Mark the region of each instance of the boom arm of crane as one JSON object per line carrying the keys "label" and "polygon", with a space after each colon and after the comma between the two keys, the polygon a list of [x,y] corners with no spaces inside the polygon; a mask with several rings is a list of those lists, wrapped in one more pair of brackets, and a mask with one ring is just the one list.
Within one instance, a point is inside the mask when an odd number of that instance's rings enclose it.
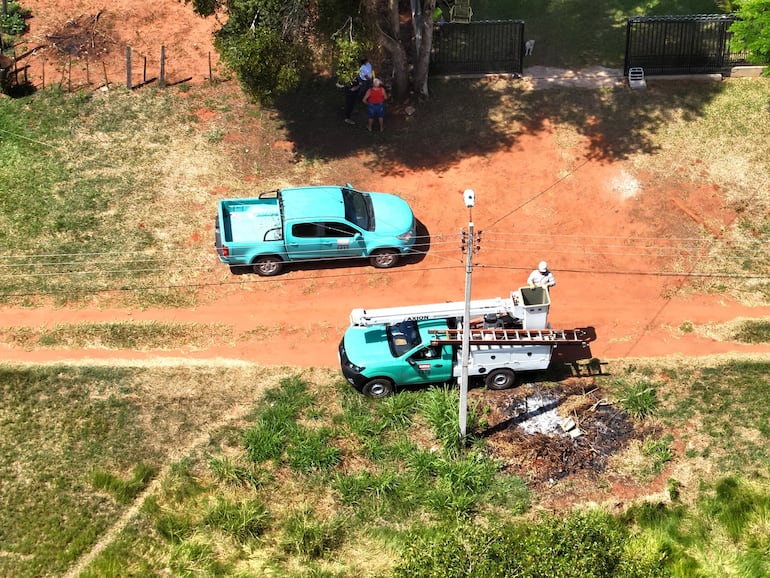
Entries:
{"label": "boom arm of crane", "polygon": [[[351,325],[366,326],[381,324],[391,324],[409,320],[420,320],[444,318],[461,318],[464,314],[464,301],[442,303],[374,309],[364,309],[360,308],[351,310],[350,319]],[[471,301],[471,315],[475,317],[490,314],[513,314],[513,300],[498,298]]]}
{"label": "boom arm of crane", "polygon": [[[470,301],[470,317],[493,315],[500,317],[509,316],[514,319],[522,319],[524,329],[541,329],[547,327],[547,314],[551,303],[547,288],[536,288],[522,287],[512,292],[508,298],[497,297],[492,299],[474,300]],[[463,301],[373,309],[356,308],[350,312],[350,326],[369,326],[381,324],[392,324],[408,320],[420,320],[444,318],[452,318],[461,319],[464,315],[465,305]]]}

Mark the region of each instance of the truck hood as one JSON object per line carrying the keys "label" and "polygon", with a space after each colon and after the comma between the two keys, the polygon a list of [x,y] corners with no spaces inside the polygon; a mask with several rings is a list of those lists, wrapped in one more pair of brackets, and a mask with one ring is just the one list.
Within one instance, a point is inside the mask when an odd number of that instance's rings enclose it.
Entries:
{"label": "truck hood", "polygon": [[392,363],[394,359],[389,348],[384,326],[372,327],[366,327],[350,326],[345,332],[343,339],[346,354],[350,362],[361,367],[366,367],[372,365],[381,365],[385,363]]}
{"label": "truck hood", "polygon": [[410,207],[406,201],[395,195],[384,193],[374,193],[369,193],[375,217],[375,226],[374,230],[377,234],[388,235],[398,235],[403,234],[411,230],[414,225],[414,216]]}

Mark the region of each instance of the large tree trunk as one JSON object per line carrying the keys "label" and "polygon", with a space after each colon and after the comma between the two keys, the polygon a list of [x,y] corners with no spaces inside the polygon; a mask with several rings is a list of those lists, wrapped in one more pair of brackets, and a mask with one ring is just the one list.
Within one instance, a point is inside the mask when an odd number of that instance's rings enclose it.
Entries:
{"label": "large tree trunk", "polygon": [[387,13],[383,19],[384,27],[379,27],[381,35],[381,40],[383,47],[390,57],[393,68],[393,74],[391,91],[394,100],[403,100],[408,90],[408,66],[407,53],[401,35],[399,4],[398,0],[387,0]]}
{"label": "large tree trunk", "polygon": [[429,96],[428,89],[428,80],[432,40],[434,28],[433,17],[433,12],[436,6],[436,0],[418,0],[422,2],[422,16],[420,26],[421,33],[418,37],[420,41],[417,46],[412,85],[415,92],[425,99]]}
{"label": "large tree trunk", "polygon": [[391,92],[394,100],[403,100],[410,89],[410,71],[411,73],[411,89],[422,97],[428,97],[428,74],[433,32],[432,15],[436,5],[436,0],[414,0],[415,11],[411,25],[402,29],[399,8],[399,0],[368,0],[367,4],[368,10],[378,34],[380,44],[390,59],[393,67],[393,72]]}

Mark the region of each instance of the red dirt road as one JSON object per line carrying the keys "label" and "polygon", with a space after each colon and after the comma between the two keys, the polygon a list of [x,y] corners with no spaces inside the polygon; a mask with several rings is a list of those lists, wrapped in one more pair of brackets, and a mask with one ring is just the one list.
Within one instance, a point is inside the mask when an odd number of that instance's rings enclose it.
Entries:
{"label": "red dirt road", "polygon": [[[696,261],[706,255],[689,240],[731,224],[735,216],[723,205],[721,192],[708,184],[649,182],[614,163],[588,159],[586,141],[565,148],[555,130],[547,126],[539,133],[522,136],[512,148],[484,157],[472,157],[440,170],[377,172],[371,158],[352,159],[335,170],[339,180],[353,183],[360,189],[396,192],[407,198],[431,239],[425,259],[388,271],[377,271],[365,266],[291,272],[269,281],[252,275],[234,276],[211,255],[211,272],[190,282],[218,284],[201,289],[202,305],[193,309],[134,310],[92,309],[1,309],[0,326],[46,326],[83,321],[163,321],[185,323],[223,323],[233,325],[234,345],[199,350],[138,352],[105,350],[27,351],[0,343],[0,359],[33,362],[89,358],[228,358],[269,364],[336,367],[337,347],[352,307],[380,307],[463,300],[465,276],[458,234],[471,217],[483,235],[473,274],[473,298],[501,297],[522,284],[541,258],[548,261],[558,280],[552,296],[550,321],[555,328],[594,327],[597,337],[590,351],[602,360],[680,354],[686,356],[757,352],[770,353],[770,346],[751,346],[717,341],[677,329],[685,322],[697,325],[726,322],[737,318],[770,316],[770,308],[743,307],[720,295],[697,295],[686,275]],[[117,0],[104,9],[98,22],[111,49],[103,67],[111,78],[123,83],[125,45],[150,58],[166,44],[170,82],[188,77],[198,83],[208,76],[208,53],[217,59],[210,42],[216,21],[197,18],[190,7],[175,1],[135,2]],[[28,0],[23,4],[33,11],[28,48],[53,45],[51,36],[84,14],[94,16],[104,7],[87,0],[68,1]],[[23,60],[33,83],[40,84],[40,50]],[[463,205],[461,191],[474,188],[478,203],[471,216]],[[211,250],[211,225],[205,224],[199,234],[201,250]],[[261,338],[237,339],[239,333],[264,328]]]}
{"label": "red dirt road", "polygon": [[[686,273],[700,253],[670,248],[684,245],[701,227],[700,222],[730,221],[714,190],[679,186],[661,190],[659,183],[636,182],[634,196],[627,195],[629,177],[619,165],[584,160],[580,149],[565,160],[549,131],[523,138],[516,147],[484,158],[469,158],[443,172],[425,171],[386,176],[361,168],[351,169],[351,180],[362,189],[396,191],[408,199],[430,235],[430,247],[424,259],[388,271],[375,270],[367,266],[297,270],[269,280],[252,275],[234,276],[211,255],[212,270],[205,283],[222,283],[201,289],[202,305],[193,309],[158,310],[70,309],[36,310],[6,309],[0,311],[3,326],[45,326],[82,321],[161,321],[183,323],[223,323],[233,326],[234,344],[199,350],[120,352],[96,349],[84,351],[25,350],[0,344],[0,359],[23,361],[46,361],[85,358],[225,358],[280,365],[336,367],[336,348],[353,307],[368,308],[463,300],[465,278],[459,235],[472,215],[476,229],[483,229],[480,253],[476,256],[472,284],[473,299],[503,296],[522,284],[540,259],[546,259],[557,276],[557,286],[553,289],[550,321],[555,328],[594,327],[598,338],[591,345],[591,353],[603,360],[667,355],[700,356],[727,353],[770,353],[770,347],[722,342],[678,330],[685,321],[698,326],[726,322],[737,318],[770,316],[770,308],[743,307],[720,295],[700,295],[691,291]],[[460,193],[469,186],[477,192],[477,205],[470,216]],[[260,328],[262,337],[236,338],[239,334]],[[211,227],[207,224],[200,236],[210,239]],[[515,180],[510,167],[517,167]]]}

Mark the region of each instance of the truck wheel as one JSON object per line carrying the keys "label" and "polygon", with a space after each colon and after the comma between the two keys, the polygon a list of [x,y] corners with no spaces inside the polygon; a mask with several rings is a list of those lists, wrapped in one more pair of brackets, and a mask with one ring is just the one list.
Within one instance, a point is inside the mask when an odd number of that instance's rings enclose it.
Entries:
{"label": "truck wheel", "polygon": [[488,389],[493,390],[503,390],[511,388],[515,383],[515,374],[513,370],[507,369],[496,369],[487,374],[485,378],[485,384]]}
{"label": "truck wheel", "polygon": [[390,380],[383,378],[377,378],[371,380],[364,385],[362,392],[366,396],[374,398],[382,398],[390,396],[394,393],[394,385]]}
{"label": "truck wheel", "polygon": [[391,268],[397,264],[399,257],[398,253],[392,249],[381,249],[373,252],[370,258],[371,265],[376,268]]}
{"label": "truck wheel", "polygon": [[274,276],[280,273],[283,268],[283,262],[276,256],[263,256],[256,259],[253,263],[252,267],[255,273],[261,276]]}

